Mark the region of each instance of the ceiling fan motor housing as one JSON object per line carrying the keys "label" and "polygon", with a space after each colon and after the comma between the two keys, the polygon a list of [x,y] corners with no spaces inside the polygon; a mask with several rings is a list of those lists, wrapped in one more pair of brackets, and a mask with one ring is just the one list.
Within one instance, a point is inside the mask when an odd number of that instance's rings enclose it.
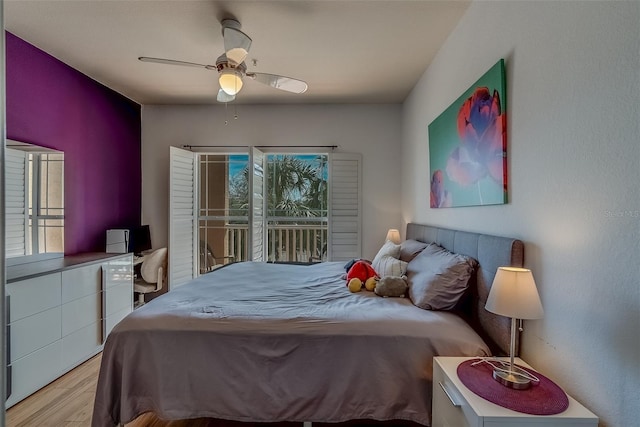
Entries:
{"label": "ceiling fan motor housing", "polygon": [[243,78],[246,73],[247,68],[244,62],[239,64],[229,61],[226,55],[223,54],[217,58],[216,63],[216,68],[220,74],[221,73],[226,70],[233,70],[238,73],[240,73]]}

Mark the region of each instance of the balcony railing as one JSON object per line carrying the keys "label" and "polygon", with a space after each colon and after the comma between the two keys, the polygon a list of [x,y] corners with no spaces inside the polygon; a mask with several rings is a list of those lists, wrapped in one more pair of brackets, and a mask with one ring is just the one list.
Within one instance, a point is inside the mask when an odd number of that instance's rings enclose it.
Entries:
{"label": "balcony railing", "polygon": [[318,262],[326,260],[326,245],[328,228],[326,224],[322,225],[318,224],[310,225],[274,224],[267,223],[267,259],[271,262],[277,261],[282,262]]}
{"label": "balcony railing", "polygon": [[[314,224],[284,224],[267,221],[267,239],[265,243],[267,250],[267,261],[272,262],[317,262],[326,261],[327,253],[327,247],[328,227],[325,221],[320,222],[316,220]],[[204,220],[200,220],[200,227],[201,242],[200,247],[200,272],[204,273],[212,270],[218,265],[236,261],[244,261],[248,259],[249,230],[247,224],[236,224],[218,225],[210,224]]]}

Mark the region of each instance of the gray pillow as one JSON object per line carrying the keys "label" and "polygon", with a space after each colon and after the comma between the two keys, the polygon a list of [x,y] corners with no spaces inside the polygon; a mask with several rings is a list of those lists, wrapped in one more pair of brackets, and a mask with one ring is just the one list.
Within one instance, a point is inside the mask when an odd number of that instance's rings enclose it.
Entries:
{"label": "gray pillow", "polygon": [[399,259],[406,262],[410,262],[414,258],[430,244],[411,239],[403,241],[400,245],[400,254]]}
{"label": "gray pillow", "polygon": [[409,288],[409,296],[414,305],[424,309],[433,310],[448,310],[454,308],[457,303],[466,290],[477,263],[474,259],[457,254],[452,253],[437,245],[431,244],[416,256],[407,266],[407,273]]}

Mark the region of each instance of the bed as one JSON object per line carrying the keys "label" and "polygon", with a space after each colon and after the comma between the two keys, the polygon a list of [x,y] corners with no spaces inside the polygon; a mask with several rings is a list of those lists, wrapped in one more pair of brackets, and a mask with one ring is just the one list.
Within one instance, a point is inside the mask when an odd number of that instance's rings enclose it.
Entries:
{"label": "bed", "polygon": [[230,265],[198,278],[134,311],[115,327],[105,342],[91,426],[102,427],[123,424],[146,412],[153,412],[164,419],[212,418],[245,422],[315,422],[336,423],[352,420],[405,420],[424,425],[430,425],[432,356],[481,356],[506,353],[509,347],[509,321],[483,309],[497,267],[504,265],[523,266],[523,243],[515,239],[451,230],[421,224],[408,224],[406,238],[438,244],[452,252],[475,258],[479,264],[464,299],[455,311],[436,311],[419,309],[407,298],[381,298],[370,292],[349,293],[343,278],[344,262],[321,263],[307,266],[244,262]]}

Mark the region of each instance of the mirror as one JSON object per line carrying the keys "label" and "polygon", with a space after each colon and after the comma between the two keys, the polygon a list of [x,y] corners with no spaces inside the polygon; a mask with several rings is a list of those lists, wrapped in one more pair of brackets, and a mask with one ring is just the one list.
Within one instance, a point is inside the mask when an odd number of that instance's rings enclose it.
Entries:
{"label": "mirror", "polygon": [[17,141],[7,139],[5,155],[5,197],[6,239],[5,252],[7,264],[11,264],[10,259],[25,257],[30,260],[64,255],[64,153],[59,151]]}

